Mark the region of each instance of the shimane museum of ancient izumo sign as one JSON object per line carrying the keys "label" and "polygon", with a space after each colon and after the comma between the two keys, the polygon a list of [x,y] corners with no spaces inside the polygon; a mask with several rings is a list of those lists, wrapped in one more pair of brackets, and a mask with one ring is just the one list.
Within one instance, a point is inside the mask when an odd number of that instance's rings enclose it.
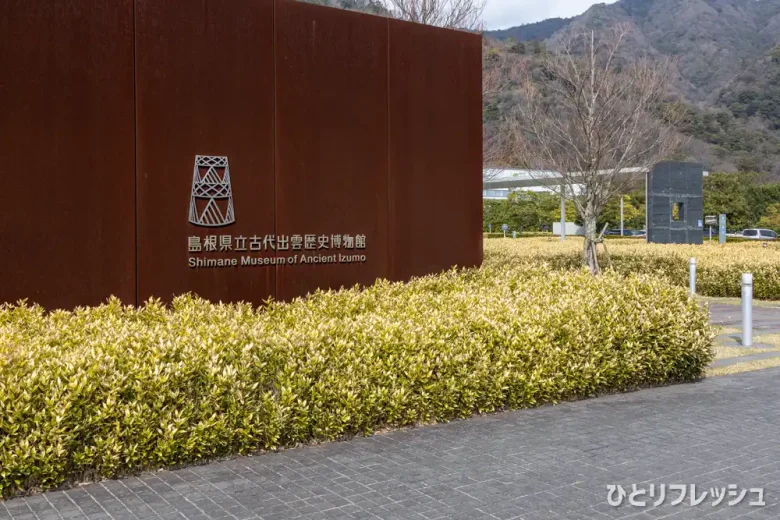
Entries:
{"label": "shimane museum of ancient izumo sign", "polygon": [[482,264],[482,189],[481,36],[289,0],[80,0],[67,9],[49,0],[8,0],[4,9],[15,16],[0,17],[0,46],[12,52],[0,53],[0,176],[3,180],[0,221],[0,302],[27,300],[51,309],[100,304],[113,295],[130,305],[192,293],[214,301],[263,303],[270,298],[285,301],[316,290],[370,284],[380,278],[399,281],[456,267]]}
{"label": "shimane museum of ancient izumo sign", "polygon": [[[281,235],[259,233],[251,236],[231,235],[228,229],[218,232],[214,231],[203,235],[198,234],[188,237],[188,266],[194,268],[293,265],[366,262],[366,234],[303,234]],[[189,213],[189,223],[208,228],[225,227],[236,222],[228,157],[196,156]],[[208,254],[220,252],[231,256],[214,259]]]}

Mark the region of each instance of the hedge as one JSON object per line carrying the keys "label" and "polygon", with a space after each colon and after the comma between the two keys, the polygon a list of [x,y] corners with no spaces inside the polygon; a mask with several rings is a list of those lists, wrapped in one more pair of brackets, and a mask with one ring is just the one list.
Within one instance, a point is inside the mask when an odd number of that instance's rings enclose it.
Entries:
{"label": "hedge", "polygon": [[[748,272],[753,274],[754,288],[754,298],[780,301],[780,242],[769,242],[765,248],[761,242],[748,242],[721,245],[707,242],[701,245],[679,245],[653,244],[626,238],[610,240],[607,244],[610,264],[599,245],[601,265],[624,275],[635,273],[649,274],[665,278],[674,285],[688,288],[689,278],[689,259],[694,256],[697,261],[697,293],[704,296],[719,297],[739,297],[741,293],[741,275]],[[577,270],[582,266],[581,253],[583,244],[581,237],[572,237],[563,242],[559,240],[531,239],[521,241],[499,240],[486,241],[484,248],[485,266],[517,266],[529,263],[542,263],[555,270]]]}
{"label": "hedge", "polygon": [[47,313],[38,307],[21,304],[0,307],[0,491],[5,496],[94,478],[114,477],[132,472],[358,434],[369,434],[381,428],[442,421],[509,408],[522,408],[647,385],[696,380],[711,360],[712,339],[707,313],[681,290],[653,277],[607,275],[595,278],[585,273],[549,273],[543,266],[525,269],[483,268],[420,278],[406,284],[381,281],[368,288],[322,292],[285,304],[271,302],[262,311],[243,304],[213,304],[192,296],[178,297],[170,308],[152,300],[137,309],[114,300],[97,307]]}

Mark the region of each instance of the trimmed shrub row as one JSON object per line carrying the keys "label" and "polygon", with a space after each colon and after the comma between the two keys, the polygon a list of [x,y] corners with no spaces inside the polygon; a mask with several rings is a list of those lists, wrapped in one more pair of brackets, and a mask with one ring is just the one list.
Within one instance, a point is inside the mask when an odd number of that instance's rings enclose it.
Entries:
{"label": "trimmed shrub row", "polygon": [[483,268],[420,278],[406,284],[381,281],[368,288],[316,293],[288,304],[272,303],[260,311],[248,305],[212,304],[192,296],[179,297],[170,308],[152,300],[137,310],[114,299],[99,307],[47,313],[37,306],[0,306],[0,491],[4,496],[90,478],[114,477],[131,472],[357,434],[369,434],[380,428],[448,420],[508,408],[522,408],[647,385],[698,379],[711,359],[712,334],[706,312],[683,291],[653,277],[607,275],[595,278],[581,272],[562,273],[532,266],[524,269]]}
{"label": "trimmed shrub row", "polygon": [[[610,264],[599,245],[601,265],[620,274],[644,273],[665,278],[675,286],[688,287],[689,258],[697,258],[697,293],[704,296],[721,297],[739,297],[741,293],[741,273],[753,273],[755,299],[780,300],[780,243],[769,243],[766,248],[759,242],[747,242],[732,244],[675,245],[651,244],[633,239],[614,239],[607,242]],[[495,240],[485,243],[485,266],[517,266],[541,262],[555,270],[577,270],[581,268],[582,240],[552,241],[544,239],[530,239],[521,241]]]}

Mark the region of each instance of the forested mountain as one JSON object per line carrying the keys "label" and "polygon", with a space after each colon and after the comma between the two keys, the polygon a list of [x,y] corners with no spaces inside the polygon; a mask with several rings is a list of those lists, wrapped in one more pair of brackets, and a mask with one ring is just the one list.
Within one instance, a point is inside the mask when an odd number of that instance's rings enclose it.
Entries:
{"label": "forested mountain", "polygon": [[692,137],[689,150],[690,158],[702,161],[712,171],[758,170],[772,173],[774,178],[780,178],[780,0],[621,0],[612,4],[596,4],[581,15],[570,19],[552,19],[537,23],[486,33],[487,37],[502,40],[501,48],[508,52],[533,53],[543,44],[550,46],[566,31],[605,27],[618,23],[628,24],[633,29],[627,53],[675,56],[679,62],[674,89],[690,108],[689,116],[681,130]]}
{"label": "forested mountain", "polygon": [[551,18],[540,22],[513,27],[508,29],[492,31],[486,33],[491,37],[498,39],[512,39],[516,41],[521,41],[544,40],[550,37],[559,30],[568,25],[575,18]]}

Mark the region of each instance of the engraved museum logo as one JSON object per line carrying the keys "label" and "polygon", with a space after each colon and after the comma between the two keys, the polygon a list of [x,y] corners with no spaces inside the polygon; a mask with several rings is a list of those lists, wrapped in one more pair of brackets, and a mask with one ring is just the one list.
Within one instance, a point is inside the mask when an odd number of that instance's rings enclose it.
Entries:
{"label": "engraved museum logo", "polygon": [[228,157],[224,156],[206,156],[196,155],[195,160],[189,214],[189,222],[195,225],[209,227],[217,227],[229,225],[235,222],[235,217],[230,176]]}

